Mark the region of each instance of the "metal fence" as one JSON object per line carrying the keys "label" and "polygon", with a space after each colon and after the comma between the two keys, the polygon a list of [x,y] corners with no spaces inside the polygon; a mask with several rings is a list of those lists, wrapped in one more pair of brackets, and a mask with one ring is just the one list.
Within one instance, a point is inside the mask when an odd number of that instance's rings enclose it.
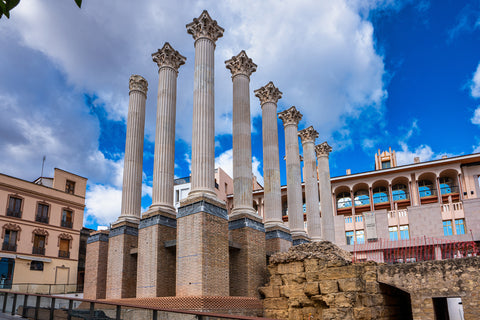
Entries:
{"label": "metal fence", "polygon": [[431,237],[419,237],[403,240],[399,240],[379,239],[362,244],[355,244],[353,252],[353,262],[373,261],[391,264],[416,262],[434,260],[450,259],[476,256],[480,255],[480,251],[478,245],[473,241],[463,241],[433,238]]}
{"label": "metal fence", "polygon": [[176,310],[157,308],[149,308],[126,303],[110,302],[98,300],[81,299],[68,297],[19,293],[20,292],[9,292],[0,290],[0,304],[1,312],[37,320],[48,320],[59,319],[76,320],[85,319],[96,320],[121,319],[150,320],[164,319],[167,320],[192,320],[196,319],[201,320],[218,320],[235,319],[244,320],[253,319],[274,320],[269,318],[241,316],[226,314],[220,314],[205,312],[196,312],[181,310]]}

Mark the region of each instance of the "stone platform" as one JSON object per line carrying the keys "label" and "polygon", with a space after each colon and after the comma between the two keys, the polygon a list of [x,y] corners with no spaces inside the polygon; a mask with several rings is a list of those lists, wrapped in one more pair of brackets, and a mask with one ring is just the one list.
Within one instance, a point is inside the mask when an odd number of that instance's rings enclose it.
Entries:
{"label": "stone platform", "polygon": [[261,300],[253,297],[236,297],[206,296],[189,296],[187,297],[165,297],[143,298],[133,298],[110,300],[98,300],[101,301],[107,301],[111,303],[115,303],[131,305],[148,308],[157,308],[183,311],[204,312],[208,312],[221,314],[225,314],[260,317],[263,316],[263,304]]}

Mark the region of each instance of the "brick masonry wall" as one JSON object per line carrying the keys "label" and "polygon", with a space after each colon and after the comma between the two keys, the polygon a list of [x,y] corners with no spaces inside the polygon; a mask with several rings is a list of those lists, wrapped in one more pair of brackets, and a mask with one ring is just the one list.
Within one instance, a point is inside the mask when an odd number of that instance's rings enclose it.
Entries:
{"label": "brick masonry wall", "polygon": [[229,296],[229,268],[228,229],[228,222],[227,220],[209,213],[201,212],[177,218],[177,259],[176,292],[176,296]]}
{"label": "brick masonry wall", "polygon": [[175,296],[175,278],[176,256],[175,247],[165,248],[165,241],[175,240],[176,236],[176,228],[165,226],[160,224],[156,224],[148,227],[139,229],[138,267],[137,272],[137,298]]}
{"label": "brick masonry wall", "polygon": [[84,292],[84,299],[104,299],[106,294],[106,281],[108,254],[108,242],[104,241],[96,241],[91,243],[87,244],[86,255],[85,273]]}
{"label": "brick masonry wall", "polygon": [[259,297],[258,288],[264,285],[266,280],[266,265],[265,242],[265,232],[248,227],[244,227],[238,229],[230,230],[230,240],[241,245],[241,249],[230,249],[230,296],[240,296]]}
{"label": "brick masonry wall", "polygon": [[136,291],[137,263],[137,255],[132,253],[132,249],[137,248],[138,236],[127,234],[121,234],[109,238],[109,245],[107,271],[106,295],[106,299],[115,299],[135,297]]}

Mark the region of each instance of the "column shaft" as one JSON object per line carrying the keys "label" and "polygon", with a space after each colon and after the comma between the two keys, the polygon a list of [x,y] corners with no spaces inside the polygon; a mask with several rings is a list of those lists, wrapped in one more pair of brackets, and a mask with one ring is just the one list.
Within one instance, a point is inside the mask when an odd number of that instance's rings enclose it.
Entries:
{"label": "column shaft", "polygon": [[155,151],[152,194],[152,209],[162,209],[173,213],[175,210],[173,205],[174,183],[173,185],[174,177],[175,131],[176,109],[176,91],[177,71],[169,67],[162,67],[159,71],[159,77],[157,103],[156,134],[155,141]]}
{"label": "column shaft", "polygon": [[331,185],[330,178],[329,161],[328,154],[326,155],[317,155],[318,164],[318,168],[320,195],[320,200],[322,220],[322,235],[323,239],[328,241],[335,242],[335,236],[334,215],[333,211]]}
{"label": "column shaft", "polygon": [[190,195],[193,197],[203,195],[207,195],[215,198],[214,181],[215,140],[214,117],[214,53],[215,45],[213,41],[208,38],[199,38],[195,43],[194,89],[193,106],[192,150],[191,173],[191,188]]}
{"label": "column shaft", "polygon": [[298,139],[297,128],[297,124],[289,124],[285,126],[286,163],[287,177],[287,194],[288,206],[289,226],[293,237],[297,236],[306,236],[304,227],[303,208],[300,160]]}
{"label": "column shaft", "polygon": [[265,102],[262,106],[262,127],[263,149],[264,185],[264,219],[266,227],[277,224],[283,224],[282,216],[281,197],[281,187],[279,161],[278,131],[277,122],[277,105],[272,102]]}
{"label": "column shaft", "polygon": [[129,107],[127,119],[127,127],[125,151],[123,179],[121,214],[118,220],[130,220],[138,222],[141,212],[142,167],[143,163],[143,147],[145,119],[145,108],[147,85],[146,80],[139,76],[132,76],[130,79],[130,90]]}
{"label": "column shaft", "polygon": [[307,225],[308,235],[314,241],[321,241],[321,222],[319,204],[319,190],[317,178],[316,161],[314,146],[314,141],[306,141],[301,145],[303,146],[304,166],[305,198],[306,196]]}

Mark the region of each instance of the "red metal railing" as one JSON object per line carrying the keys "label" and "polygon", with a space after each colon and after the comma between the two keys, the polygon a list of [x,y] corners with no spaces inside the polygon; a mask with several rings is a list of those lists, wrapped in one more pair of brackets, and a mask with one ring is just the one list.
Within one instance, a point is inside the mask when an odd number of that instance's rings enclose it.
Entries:
{"label": "red metal railing", "polygon": [[397,263],[403,263],[460,258],[480,255],[480,250],[474,241],[465,241],[442,239],[427,237],[418,237],[405,240],[398,240],[380,239],[362,244],[355,244],[352,258],[353,262],[374,261],[392,264]]}

